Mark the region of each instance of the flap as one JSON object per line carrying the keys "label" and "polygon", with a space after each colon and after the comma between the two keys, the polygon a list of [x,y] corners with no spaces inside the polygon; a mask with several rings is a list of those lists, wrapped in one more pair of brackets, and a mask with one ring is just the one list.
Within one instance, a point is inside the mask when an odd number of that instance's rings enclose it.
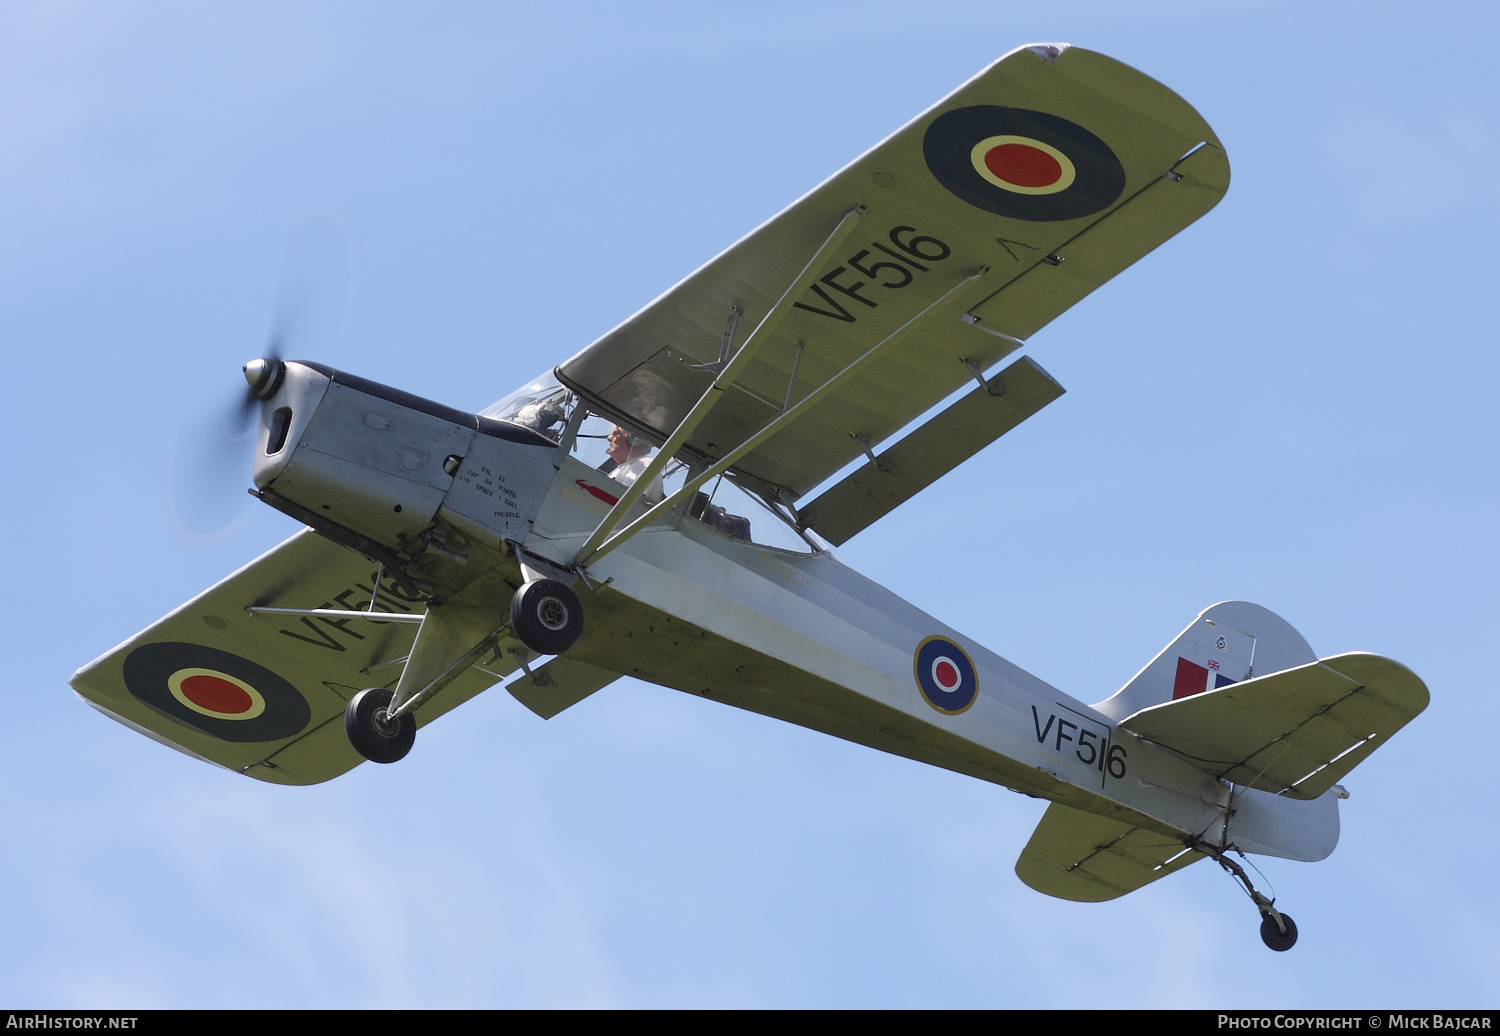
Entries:
{"label": "flap", "polygon": [[567,656],[556,656],[529,675],[522,675],[507,685],[506,689],[520,702],[543,719],[549,719],[618,679],[622,674]]}
{"label": "flap", "polygon": [[1203,858],[1203,854],[1188,850],[1180,839],[1056,803],[1049,806],[1016,864],[1016,874],[1032,889],[1064,900],[1095,902],[1117,898]]}
{"label": "flap", "polygon": [[1397,662],[1372,654],[1349,653],[1143,709],[1122,721],[1120,726],[1189,760],[1209,774],[1245,786],[1302,799],[1316,799],[1428,705],[1429,693],[1419,677]]}
{"label": "flap", "polygon": [[864,465],[800,510],[801,521],[838,547],[858,533],[1063,394],[1064,389],[1030,358],[1024,357],[970,393],[877,456],[874,464]]}

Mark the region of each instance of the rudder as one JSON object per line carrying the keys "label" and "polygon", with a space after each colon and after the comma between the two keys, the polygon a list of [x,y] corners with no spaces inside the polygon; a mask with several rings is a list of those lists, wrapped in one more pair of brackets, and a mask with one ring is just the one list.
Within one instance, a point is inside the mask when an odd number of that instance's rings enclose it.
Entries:
{"label": "rudder", "polygon": [[1204,610],[1196,619],[1118,692],[1094,707],[1117,722],[1148,707],[1316,661],[1316,656],[1309,644],[1288,622],[1266,608],[1244,601],[1223,601]]}

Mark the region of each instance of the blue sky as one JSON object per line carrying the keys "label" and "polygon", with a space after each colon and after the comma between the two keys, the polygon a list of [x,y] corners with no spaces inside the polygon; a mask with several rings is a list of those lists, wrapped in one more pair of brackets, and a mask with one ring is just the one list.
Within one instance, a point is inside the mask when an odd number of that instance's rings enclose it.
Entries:
{"label": "blue sky", "polygon": [[[0,8],[0,335],[10,391],[2,419],[10,458],[5,515],[17,726],[0,769],[7,818],[0,846],[0,1002],[8,1006],[1493,1006],[1500,916],[1487,864],[1499,848],[1489,796],[1497,570],[1496,360],[1493,313],[1500,88],[1493,52],[1500,17],[1483,4],[862,3],[718,5],[20,4]],[[294,531],[289,520],[261,506],[210,543],[175,532],[166,507],[168,459],[177,430],[234,397],[240,363],[263,350],[283,281],[309,305],[292,351],[460,407],[478,409],[573,353],[1014,45],[1057,39],[1107,53],[1165,82],[1201,111],[1229,150],[1234,182],[1219,208],[1034,337],[1029,352],[1070,390],[1063,399],[838,552],[845,561],[1070,694],[1095,701],[1114,691],[1207,604],[1244,597],[1280,612],[1322,653],[1373,650],[1412,666],[1433,692],[1429,710],[1348,777],[1341,846],[1322,864],[1261,861],[1269,885],[1302,928],[1295,950],[1273,955],[1259,943],[1254,910],[1226,876],[1204,863],[1108,905],[1063,904],[1030,891],[1011,870],[1044,805],[1002,789],[628,680],[546,724],[496,690],[427,729],[410,759],[310,789],[269,788],[175,754],[87,709],[65,686],[71,672]]]}

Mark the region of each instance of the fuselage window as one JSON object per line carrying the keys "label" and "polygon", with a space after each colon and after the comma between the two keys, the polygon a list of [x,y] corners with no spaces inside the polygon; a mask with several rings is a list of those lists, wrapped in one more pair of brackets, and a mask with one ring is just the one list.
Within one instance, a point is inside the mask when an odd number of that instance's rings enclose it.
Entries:
{"label": "fuselage window", "polygon": [[480,416],[494,418],[527,428],[558,441],[566,425],[577,398],[549,373],[536,379],[480,412]]}
{"label": "fuselage window", "polygon": [[[731,539],[801,553],[810,553],[818,549],[802,537],[786,520],[770,511],[762,502],[736,485],[730,477],[720,477],[704,485],[687,500],[685,516]],[[583,417],[569,446],[574,457],[624,487],[632,486],[659,452],[653,443],[606,418],[589,413]],[[692,474],[688,464],[674,458],[655,476],[643,496],[647,503],[655,503],[683,487]]]}

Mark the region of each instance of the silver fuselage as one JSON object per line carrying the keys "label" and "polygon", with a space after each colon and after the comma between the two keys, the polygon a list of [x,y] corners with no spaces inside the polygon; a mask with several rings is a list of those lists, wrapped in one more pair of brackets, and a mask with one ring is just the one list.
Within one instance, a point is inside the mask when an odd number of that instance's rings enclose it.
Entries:
{"label": "silver fuselage", "polygon": [[[696,521],[673,519],[648,528],[589,568],[590,581],[635,603],[603,618],[620,626],[608,642],[652,661],[629,670],[647,679],[1034,795],[1169,833],[1195,835],[1218,842],[1233,795],[1233,841],[1246,851],[1313,859],[1325,857],[1337,839],[1336,802],[1294,802],[1216,782],[1173,754],[1121,730],[1104,714],[1013,664],[843,564],[830,552],[797,553],[732,539]],[[523,547],[562,566],[572,557],[609,507],[579,485],[614,486],[595,470],[564,455]],[[913,671],[917,645],[935,635],[951,639],[965,650],[978,670],[978,698],[961,714],[948,714],[927,703]],[[660,613],[677,621],[674,627],[653,632],[648,616]],[[629,657],[593,657],[586,660],[614,668],[633,662]],[[1313,822],[1288,825],[1291,814]],[[641,651],[654,638],[656,650]]]}
{"label": "silver fuselage", "polygon": [[[1217,782],[1181,758],[1120,728],[1117,720],[1039,679],[850,569],[827,550],[789,551],[733,538],[677,510],[642,530],[580,572],[587,635],[569,655],[604,668],[693,693],[1159,832],[1168,837],[1229,841],[1248,851],[1310,859],[1325,857],[1338,838],[1335,801],[1295,802]],[[508,586],[529,575],[574,573],[579,551],[624,487],[571,455],[569,433],[555,440],[504,427],[319,367],[292,363],[274,397],[266,401],[255,479],[264,499],[368,555],[386,557],[435,587],[434,602],[489,579],[498,616],[508,604]],[[977,691],[963,709],[944,709],[925,693],[915,667],[918,648],[934,636],[954,643],[972,661]]]}

